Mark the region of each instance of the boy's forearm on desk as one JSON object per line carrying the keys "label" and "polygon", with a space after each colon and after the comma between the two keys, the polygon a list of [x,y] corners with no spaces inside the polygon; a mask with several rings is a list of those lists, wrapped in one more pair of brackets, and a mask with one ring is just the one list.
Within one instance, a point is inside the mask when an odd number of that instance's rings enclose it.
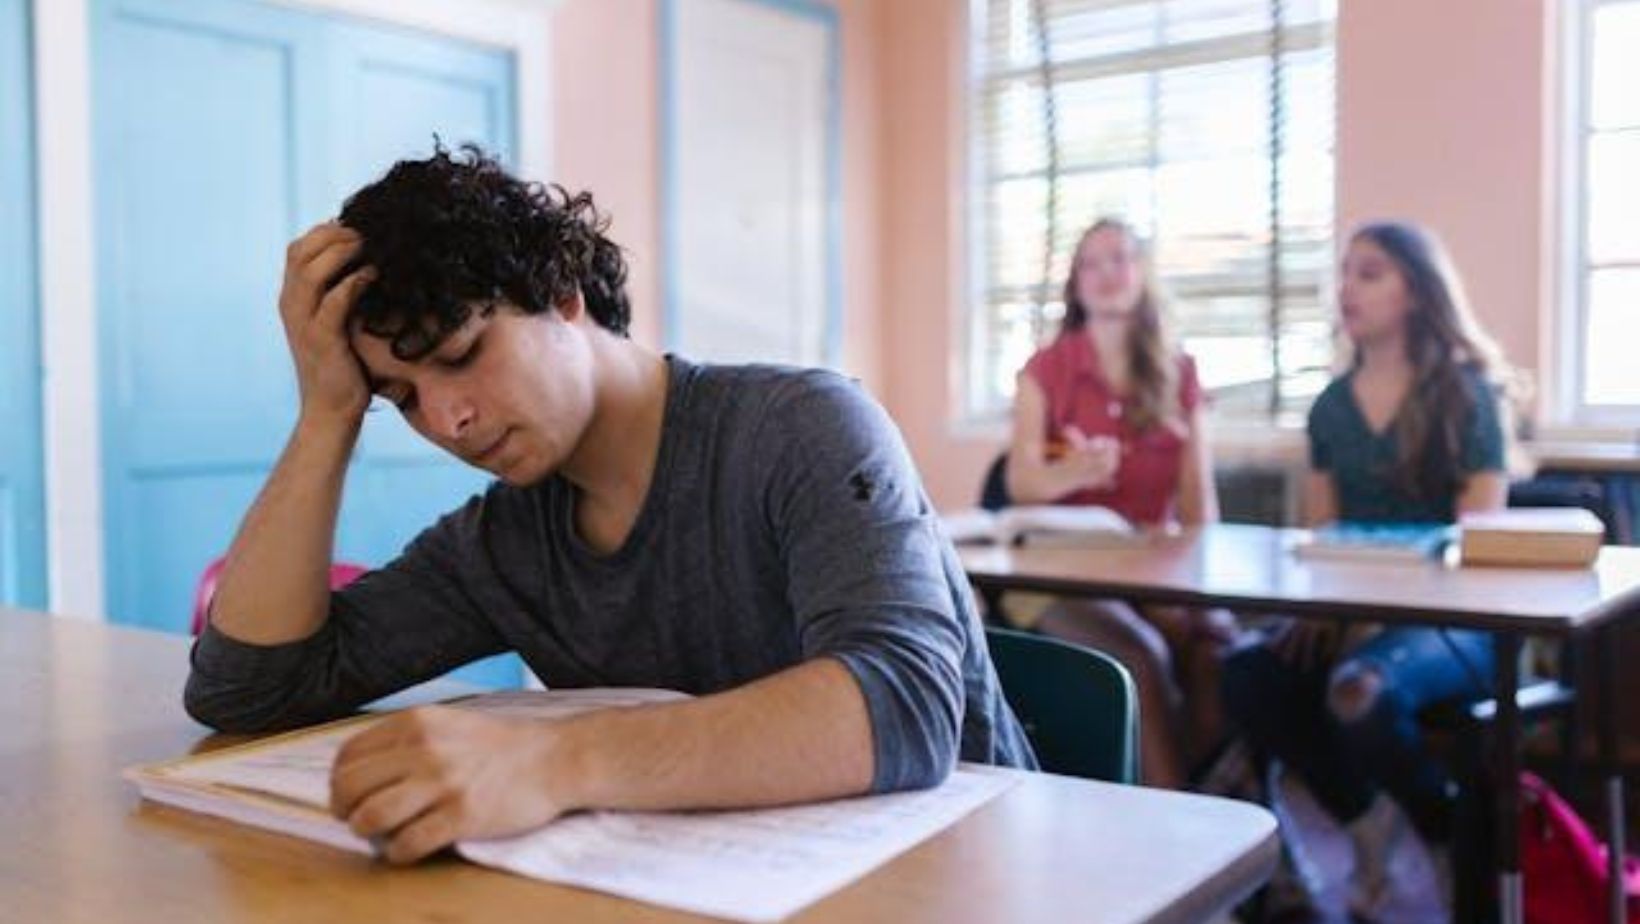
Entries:
{"label": "boy's forearm on desk", "polygon": [[809,801],[865,793],[872,784],[874,765],[872,730],[864,696],[850,673],[840,662],[822,657],[737,689],[690,701],[638,708],[610,710],[570,720],[559,727],[565,742],[561,758],[568,764],[566,801],[576,807],[643,810],[752,807]]}

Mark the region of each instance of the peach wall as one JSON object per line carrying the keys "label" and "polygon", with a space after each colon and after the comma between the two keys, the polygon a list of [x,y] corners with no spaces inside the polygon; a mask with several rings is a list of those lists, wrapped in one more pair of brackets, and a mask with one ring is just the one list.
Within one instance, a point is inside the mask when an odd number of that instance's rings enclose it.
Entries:
{"label": "peach wall", "polygon": [[[664,343],[661,312],[664,285],[660,249],[662,218],[658,0],[567,0],[554,12],[554,179],[568,187],[590,189],[613,218],[611,236],[628,250],[635,339],[654,346]],[[880,184],[879,17],[877,0],[833,0],[838,13],[842,64],[843,257],[843,368],[881,395],[882,339],[879,335],[881,208]]]}
{"label": "peach wall", "polygon": [[626,249],[629,262],[629,291],[634,307],[633,337],[644,344],[659,345],[661,332],[660,267],[658,56],[658,25],[656,0],[567,0],[555,11],[552,25],[554,133],[553,180],[572,190],[591,189],[600,208],[613,216],[609,235]]}
{"label": "peach wall", "polygon": [[936,507],[971,506],[976,500],[983,470],[1001,446],[997,437],[955,434],[959,364],[955,362],[968,298],[965,277],[966,140],[966,17],[963,4],[954,0],[893,0],[882,12],[882,47],[893,50],[881,63],[881,95],[884,113],[884,313],[882,331],[887,356],[884,401],[904,433]]}
{"label": "peach wall", "polygon": [[888,199],[884,194],[884,173],[886,104],[881,94],[883,56],[893,46],[887,42],[882,25],[885,10],[893,8],[893,0],[833,0],[839,15],[842,66],[843,254],[843,370],[860,378],[864,385],[886,403],[888,345],[893,342],[883,336],[885,232]]}
{"label": "peach wall", "polygon": [[1412,218],[1436,230],[1448,244],[1483,325],[1499,340],[1512,364],[1533,370],[1547,370],[1554,301],[1554,131],[1555,53],[1553,0],[1346,0],[1341,4],[1338,37],[1338,225],[1340,238],[1357,222],[1378,217]]}

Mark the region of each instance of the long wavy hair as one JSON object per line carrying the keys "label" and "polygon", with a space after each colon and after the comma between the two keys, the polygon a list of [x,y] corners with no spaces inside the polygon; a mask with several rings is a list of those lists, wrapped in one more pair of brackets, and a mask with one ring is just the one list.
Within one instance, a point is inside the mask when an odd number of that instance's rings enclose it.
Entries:
{"label": "long wavy hair", "polygon": [[[1404,280],[1412,306],[1406,317],[1406,349],[1415,377],[1394,422],[1398,453],[1393,475],[1397,483],[1414,497],[1431,500],[1461,492],[1460,453],[1462,437],[1482,401],[1497,402],[1506,442],[1510,435],[1508,398],[1514,379],[1497,346],[1475,322],[1462,282],[1443,245],[1433,234],[1411,223],[1386,221],[1362,225],[1351,235],[1351,242],[1365,240],[1374,243],[1392,259]],[[1478,391],[1465,376],[1466,369],[1476,374],[1482,384]],[[1358,367],[1362,357],[1356,348],[1350,367]]]}
{"label": "long wavy hair", "polygon": [[1077,290],[1078,256],[1089,238],[1100,231],[1113,230],[1124,236],[1142,268],[1143,280],[1140,296],[1134,308],[1127,338],[1129,389],[1124,402],[1124,415],[1140,431],[1156,425],[1183,426],[1178,393],[1179,384],[1178,353],[1164,316],[1164,308],[1151,273],[1150,261],[1142,240],[1127,222],[1113,217],[1101,217],[1079,237],[1065,284],[1063,297],[1065,309],[1060,328],[1060,336],[1084,331],[1090,318],[1088,307],[1081,303]]}

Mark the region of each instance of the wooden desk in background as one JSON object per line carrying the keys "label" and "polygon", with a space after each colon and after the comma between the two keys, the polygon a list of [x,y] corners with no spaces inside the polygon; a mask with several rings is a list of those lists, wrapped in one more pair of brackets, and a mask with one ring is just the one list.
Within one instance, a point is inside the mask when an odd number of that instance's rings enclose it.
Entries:
{"label": "wooden desk in background", "polygon": [[[1119,598],[1136,601],[1207,606],[1335,620],[1368,620],[1480,629],[1493,632],[1496,640],[1496,691],[1519,689],[1519,655],[1524,635],[1560,637],[1609,632],[1622,620],[1640,615],[1640,548],[1607,546],[1593,570],[1461,568],[1414,564],[1305,560],[1292,555],[1299,531],[1223,524],[1170,535],[1148,536],[1130,545],[1075,549],[970,547],[960,550],[963,564],[972,583],[986,590],[1033,590],[1065,595]],[[1490,766],[1499,785],[1499,831],[1517,831],[1521,734],[1518,705],[1513,694],[1498,697],[1497,743]],[[1607,830],[1615,866],[1623,855],[1623,796],[1616,744],[1618,715],[1615,696],[1600,696],[1601,761],[1607,782]],[[1520,922],[1519,846],[1514,838],[1499,838],[1499,900],[1506,922]],[[1612,688],[1616,671],[1612,645],[1602,645],[1601,690]],[[1621,894],[1615,889],[1611,921],[1622,924]]]}
{"label": "wooden desk in background", "polygon": [[[183,715],[179,699],[187,667],[188,639],[0,608],[0,919],[61,924],[189,924],[193,922],[350,922],[410,919],[447,922],[520,920],[673,922],[702,919],[587,891],[530,881],[446,858],[400,870],[321,846],[141,802],[118,774],[121,767],[187,753],[207,734]],[[792,921],[1058,922],[1077,917],[1105,922],[1208,921],[1254,891],[1272,872],[1278,855],[1274,818],[1244,803],[1031,773],[1024,782],[947,830],[794,917]]]}
{"label": "wooden desk in background", "polygon": [[1523,447],[1536,465],[1536,475],[1529,483],[1546,483],[1595,493],[1601,508],[1598,512],[1607,520],[1610,541],[1628,544],[1640,542],[1640,459],[1640,442],[1609,442],[1532,441]]}
{"label": "wooden desk in background", "polygon": [[1640,443],[1602,442],[1537,441],[1527,442],[1525,449],[1541,470],[1547,471],[1590,474],[1619,474],[1640,475]]}

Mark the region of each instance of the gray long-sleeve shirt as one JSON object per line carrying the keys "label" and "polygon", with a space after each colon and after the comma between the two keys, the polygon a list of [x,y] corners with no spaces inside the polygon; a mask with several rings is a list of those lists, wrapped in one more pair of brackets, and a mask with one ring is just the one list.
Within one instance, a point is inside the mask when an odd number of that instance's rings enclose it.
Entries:
{"label": "gray long-sleeve shirt", "polygon": [[549,687],[648,686],[705,694],[735,687],[813,658],[829,656],[844,664],[863,690],[873,732],[876,792],[930,785],[942,779],[956,759],[1034,768],[1031,749],[999,688],[964,574],[933,513],[898,432],[883,410],[854,383],[830,372],[754,366],[702,366],[669,356],[669,387],[654,480],[628,538],[612,555],[592,552],[574,530],[575,489],[558,476],[526,489],[497,484],[419,535],[398,559],[332,595],[329,619],[306,640],[278,646],[249,646],[208,627],[195,646],[184,703],[197,720],[227,730],[269,730],[324,720],[483,656],[514,650]]}

